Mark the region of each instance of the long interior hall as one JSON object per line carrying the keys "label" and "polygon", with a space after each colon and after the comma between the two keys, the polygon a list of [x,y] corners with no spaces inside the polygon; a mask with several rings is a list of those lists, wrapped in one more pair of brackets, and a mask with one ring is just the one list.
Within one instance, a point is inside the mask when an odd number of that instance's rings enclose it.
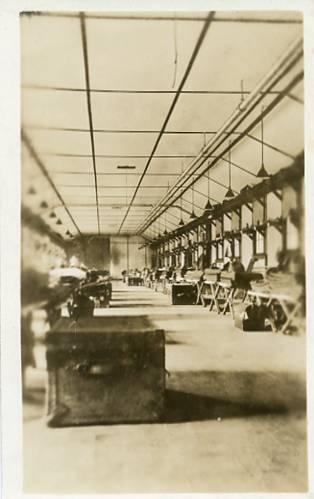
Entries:
{"label": "long interior hall", "polygon": [[251,10],[184,12],[102,12],[23,12],[20,16],[21,54],[21,301],[20,336],[15,350],[21,353],[21,394],[23,413],[23,492],[31,494],[189,493],[293,493],[308,491],[307,380],[307,311],[305,234],[306,228],[307,159],[304,154],[303,19],[301,12]]}

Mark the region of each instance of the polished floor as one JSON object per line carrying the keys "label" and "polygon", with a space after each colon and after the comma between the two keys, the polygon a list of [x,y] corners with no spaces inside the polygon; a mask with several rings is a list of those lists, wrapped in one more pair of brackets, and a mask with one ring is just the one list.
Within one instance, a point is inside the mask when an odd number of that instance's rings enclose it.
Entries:
{"label": "polished floor", "polygon": [[128,287],[119,282],[114,282],[113,300],[110,309],[96,310],[98,314],[122,315],[145,314],[156,326],[166,331],[166,364],[167,372],[166,410],[163,421],[157,424],[111,425],[49,429],[44,420],[45,379],[44,346],[36,346],[37,369],[28,369],[29,400],[24,403],[24,490],[29,493],[74,494],[82,493],[229,492],[302,492],[307,490],[306,433],[306,388],[305,377],[306,351],[305,336],[286,336],[269,332],[244,333],[234,328],[231,317],[220,317],[200,306],[171,306],[169,297],[141,287]]}

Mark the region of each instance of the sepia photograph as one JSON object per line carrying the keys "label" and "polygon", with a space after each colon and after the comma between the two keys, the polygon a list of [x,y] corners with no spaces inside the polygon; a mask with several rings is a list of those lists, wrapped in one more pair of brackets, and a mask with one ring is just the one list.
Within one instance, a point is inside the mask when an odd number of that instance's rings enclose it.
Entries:
{"label": "sepia photograph", "polygon": [[20,297],[20,331],[23,494],[63,494],[304,493],[308,491],[307,369],[305,202],[304,16],[300,10],[264,10],[152,11],[100,11],[26,10],[19,13],[20,61]]}

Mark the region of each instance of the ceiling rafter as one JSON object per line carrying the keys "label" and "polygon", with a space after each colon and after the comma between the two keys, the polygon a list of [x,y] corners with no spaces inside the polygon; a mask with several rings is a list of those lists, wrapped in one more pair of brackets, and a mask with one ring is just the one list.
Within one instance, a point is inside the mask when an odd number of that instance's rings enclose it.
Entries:
{"label": "ceiling rafter", "polygon": [[97,216],[98,232],[100,235],[100,222],[99,218],[98,197],[97,174],[96,166],[94,137],[93,124],[92,110],[90,94],[90,87],[89,64],[88,54],[87,37],[86,28],[85,17],[84,13],[80,13],[79,17],[80,21],[82,43],[84,64],[84,68],[86,87],[86,93],[88,113],[90,132],[92,155],[95,187],[95,196],[96,200]]}
{"label": "ceiling rafter", "polygon": [[[207,17],[198,15],[167,15],[141,14],[114,14],[110,13],[98,14],[99,15],[86,12],[86,19],[103,20],[119,20],[123,21],[127,20],[132,21],[150,21],[154,22],[181,21],[185,22],[189,21],[194,22],[205,22]],[[275,19],[270,17],[260,18],[246,16],[228,15],[216,15],[214,21],[216,22],[231,23],[276,24],[302,24],[302,18],[298,19],[294,18],[279,18]],[[77,18],[79,14],[72,12],[25,11],[20,14],[26,16],[33,16],[67,18]]]}
{"label": "ceiling rafter", "polygon": [[[177,92],[174,90],[163,90],[153,89],[149,90],[145,89],[101,89],[91,88],[90,93],[113,94],[123,94],[136,95],[140,94],[147,95],[173,95]],[[239,95],[249,95],[252,91],[244,90],[215,90],[201,89],[199,90],[182,90],[181,94],[184,95]],[[68,92],[85,93],[85,88],[75,87],[52,86],[44,85],[33,85],[23,85],[22,88],[28,90],[36,90],[53,91]],[[286,96],[302,104],[305,102],[298,97],[292,94],[288,94]],[[268,92],[260,92],[268,95],[281,93],[282,92],[273,90]]]}
{"label": "ceiling rafter", "polygon": [[[94,156],[97,158],[114,159],[145,159],[149,158],[149,155],[130,155],[108,154],[99,154]],[[45,156],[61,157],[90,158],[93,156],[89,154],[81,154],[63,153],[59,153],[43,152],[42,155]],[[154,155],[154,159],[172,159],[185,158],[190,159],[195,157],[195,155]]]}
{"label": "ceiling rafter", "polygon": [[[27,125],[23,128],[31,130],[37,130],[58,131],[69,132],[90,133],[90,129],[81,128],[59,127],[46,126],[36,125]],[[93,129],[94,133],[113,134],[157,134],[160,132],[157,130],[135,130],[99,129]],[[162,135],[215,135],[218,131],[193,131],[195,130],[187,131],[181,131],[165,130]],[[264,146],[273,150],[291,159],[295,159],[295,156],[269,143],[270,142],[263,141]],[[247,137],[257,142],[261,143],[260,139],[251,134],[247,134]],[[232,134],[239,135],[243,132],[239,131],[233,131]],[[226,131],[225,134],[230,134],[230,132]],[[193,156],[183,156],[186,157],[195,157]]]}

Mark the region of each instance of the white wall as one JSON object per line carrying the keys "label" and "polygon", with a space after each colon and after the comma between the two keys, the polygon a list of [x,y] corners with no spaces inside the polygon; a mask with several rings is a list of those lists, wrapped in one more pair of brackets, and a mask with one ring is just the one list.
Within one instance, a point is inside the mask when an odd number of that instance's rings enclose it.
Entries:
{"label": "white wall", "polygon": [[123,270],[128,270],[137,268],[140,270],[146,267],[150,267],[152,258],[151,250],[148,246],[144,246],[145,241],[142,237],[134,236],[127,237],[125,236],[110,236],[110,255],[111,259],[110,266],[110,271],[113,278],[121,278],[121,274]]}
{"label": "white wall", "polygon": [[[267,267],[276,267],[278,263],[278,259],[277,254],[282,248],[282,234],[279,230],[274,227],[268,227],[267,232],[266,250],[267,256]],[[266,198],[267,206],[267,219],[271,220],[281,216],[282,212],[282,204],[280,199],[273,193],[269,193]]]}
{"label": "white wall", "polygon": [[[252,239],[246,234],[242,234],[241,247],[241,261],[246,269],[253,254],[253,246]],[[248,207],[244,205],[241,210],[242,228],[246,227],[247,223],[250,227],[252,224],[252,211]]]}

